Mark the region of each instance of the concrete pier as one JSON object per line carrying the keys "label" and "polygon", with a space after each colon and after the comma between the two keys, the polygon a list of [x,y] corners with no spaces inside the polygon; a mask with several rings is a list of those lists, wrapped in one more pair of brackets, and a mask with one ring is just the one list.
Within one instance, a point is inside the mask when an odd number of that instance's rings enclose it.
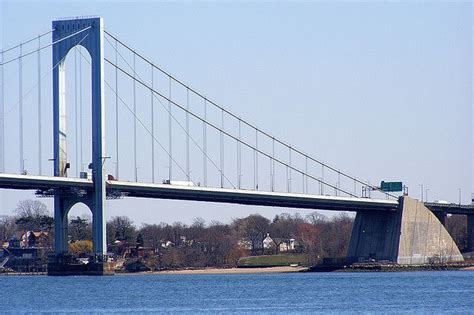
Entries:
{"label": "concrete pier", "polygon": [[105,275],[114,275],[115,271],[115,264],[109,260],[107,256],[96,256],[92,257],[89,263],[85,264],[79,262],[69,255],[56,255],[49,258],[48,265],[48,275],[55,276],[85,275],[96,275],[100,276]]}

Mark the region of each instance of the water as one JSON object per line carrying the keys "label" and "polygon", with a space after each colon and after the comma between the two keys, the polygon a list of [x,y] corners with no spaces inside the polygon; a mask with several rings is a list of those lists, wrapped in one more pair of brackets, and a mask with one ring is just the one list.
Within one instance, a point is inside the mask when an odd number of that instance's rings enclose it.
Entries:
{"label": "water", "polygon": [[118,275],[110,277],[92,277],[0,276],[0,283],[2,291],[1,313],[53,312],[102,313],[238,313],[352,313],[356,312],[369,313],[438,313],[442,312],[461,313],[474,313],[474,271],[451,271],[447,272],[365,273],[295,273],[273,274],[191,275]]}

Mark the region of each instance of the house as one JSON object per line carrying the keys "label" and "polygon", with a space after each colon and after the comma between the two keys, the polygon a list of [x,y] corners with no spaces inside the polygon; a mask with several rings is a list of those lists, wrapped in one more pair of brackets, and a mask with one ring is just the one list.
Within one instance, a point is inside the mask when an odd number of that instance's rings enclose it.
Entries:
{"label": "house", "polygon": [[49,242],[49,234],[48,232],[40,231],[26,231],[21,237],[20,243],[20,247],[24,248],[31,247],[47,247]]}
{"label": "house", "polygon": [[20,272],[29,271],[45,271],[47,267],[47,255],[50,249],[48,245],[49,243],[50,237],[47,232],[39,231],[28,231],[24,233],[15,235],[3,246],[3,261],[5,262],[4,266]]}
{"label": "house", "polygon": [[282,252],[294,251],[296,249],[297,245],[297,243],[294,238],[291,238],[288,243],[286,242],[281,243],[279,246],[279,251]]}
{"label": "house", "polygon": [[269,249],[273,247],[274,247],[274,243],[272,238],[271,238],[269,233],[267,233],[267,235],[265,239],[263,241],[263,248],[265,249]]}

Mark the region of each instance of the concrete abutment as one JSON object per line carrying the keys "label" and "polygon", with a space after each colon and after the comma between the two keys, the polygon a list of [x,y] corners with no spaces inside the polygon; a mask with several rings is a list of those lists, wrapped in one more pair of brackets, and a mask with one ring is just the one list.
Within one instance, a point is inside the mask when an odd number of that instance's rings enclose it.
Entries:
{"label": "concrete abutment", "polygon": [[373,259],[378,261],[384,260],[401,264],[420,264],[435,263],[458,262],[463,261],[463,257],[454,241],[438,218],[420,201],[405,196],[400,198],[400,206],[398,210],[391,213],[384,211],[362,211],[357,213],[353,228],[347,257],[350,262],[368,261]]}

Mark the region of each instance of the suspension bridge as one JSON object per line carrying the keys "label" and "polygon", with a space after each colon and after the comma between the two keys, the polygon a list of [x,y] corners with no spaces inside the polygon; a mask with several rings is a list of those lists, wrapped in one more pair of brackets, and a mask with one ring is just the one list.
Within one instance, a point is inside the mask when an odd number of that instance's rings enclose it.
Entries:
{"label": "suspension bridge", "polygon": [[[354,260],[370,257],[404,263],[422,263],[441,252],[454,261],[462,260],[461,254],[440,221],[448,213],[468,214],[471,248],[474,225],[472,207],[431,205],[432,212],[421,202],[386,192],[295,147],[227,109],[176,77],[129,45],[104,27],[104,20],[95,17],[54,20],[51,29],[19,44],[1,51],[0,160],[0,189],[36,190],[37,196],[54,198],[56,264],[50,265],[61,272],[61,256],[67,252],[67,215],[72,206],[81,202],[91,209],[93,220],[93,248],[101,273],[106,263],[105,200],[134,197],[187,200],[357,212],[348,255]],[[48,159],[43,148],[46,139],[44,134],[52,134],[53,159]],[[53,162],[53,174],[44,174],[44,163]],[[18,110],[18,120],[5,117]],[[45,119],[44,110],[51,111],[52,120]],[[45,102],[47,91],[51,91],[51,101]],[[44,121],[54,128],[44,130]],[[67,69],[73,69],[72,75],[67,76]],[[44,66],[47,56],[51,62]]]}

